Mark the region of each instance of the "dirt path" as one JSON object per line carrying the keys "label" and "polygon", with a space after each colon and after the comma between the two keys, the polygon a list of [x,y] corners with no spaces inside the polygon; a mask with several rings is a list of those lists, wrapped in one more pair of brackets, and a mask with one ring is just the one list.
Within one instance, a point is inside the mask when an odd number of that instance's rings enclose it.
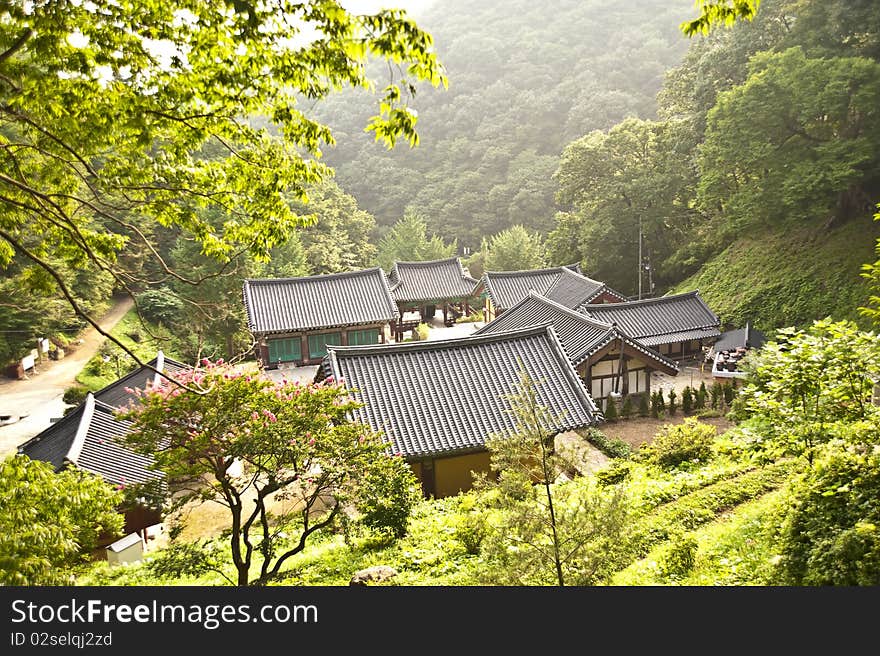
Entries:
{"label": "dirt path", "polygon": [[[31,374],[24,380],[16,380],[0,377],[0,416],[20,417],[19,421],[0,426],[0,459],[15,452],[18,445],[50,426],[52,418],[62,416],[65,405],[62,400],[63,390],[74,384],[76,376],[87,362],[97,353],[105,338],[90,326],[77,337],[82,341],[71,353],[61,360],[53,361],[46,358],[36,366],[36,372]],[[133,300],[127,297],[118,300],[98,323],[104,331],[110,331],[133,306]]]}
{"label": "dirt path", "polygon": [[[674,416],[661,419],[645,418],[636,418],[604,423],[598,427],[606,436],[620,439],[630,444],[633,449],[637,449],[642,443],[650,443],[661,427],[668,424],[678,424],[683,422],[686,416],[679,412]],[[699,422],[714,425],[719,435],[735,425],[724,417],[699,418]]]}

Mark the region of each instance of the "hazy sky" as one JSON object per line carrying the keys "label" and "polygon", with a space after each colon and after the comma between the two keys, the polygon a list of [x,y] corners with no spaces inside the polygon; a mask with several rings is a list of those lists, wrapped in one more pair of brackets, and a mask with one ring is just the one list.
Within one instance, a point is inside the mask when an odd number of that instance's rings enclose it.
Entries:
{"label": "hazy sky", "polygon": [[434,2],[434,0],[340,0],[340,4],[347,10],[359,13],[371,13],[383,8],[402,8],[415,15],[419,14]]}

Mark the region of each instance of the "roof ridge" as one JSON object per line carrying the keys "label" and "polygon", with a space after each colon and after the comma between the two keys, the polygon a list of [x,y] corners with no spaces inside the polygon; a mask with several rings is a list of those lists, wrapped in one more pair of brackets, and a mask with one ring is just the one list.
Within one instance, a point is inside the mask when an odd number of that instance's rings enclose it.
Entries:
{"label": "roof ridge", "polygon": [[380,266],[369,267],[369,268],[347,271],[296,277],[278,278],[245,278],[244,285],[256,284],[267,284],[286,283],[302,281],[308,281],[331,278],[335,278],[354,277],[378,271],[382,273],[383,277],[386,275]]}
{"label": "roof ridge", "polygon": [[634,305],[643,305],[668,301],[690,296],[702,299],[699,295],[698,290],[685,292],[657,297],[637,300],[631,300],[615,303],[594,304],[589,306],[590,310],[597,309],[609,309],[625,307],[630,307]]}
{"label": "roof ridge", "polygon": [[39,442],[43,439],[43,434],[47,431],[74,421],[78,421],[77,417],[80,417],[85,403],[81,403],[74,407],[73,410],[56,421],[49,426],[16,447],[16,451],[20,453],[23,449]]}
{"label": "roof ridge", "polygon": [[484,271],[484,276],[492,275],[496,276],[530,274],[535,274],[560,272],[561,269],[568,268],[565,266],[556,266],[554,267],[548,267],[537,269],[516,270],[510,271]]}
{"label": "roof ridge", "polygon": [[[511,312],[531,299],[554,308],[562,311],[573,318],[597,328],[608,330],[612,328],[613,324],[601,321],[585,315],[577,311],[560,304],[533,290],[529,290],[526,296],[491,322],[487,323],[472,334],[486,334],[481,332],[491,325],[493,322],[503,318],[505,314]],[[553,322],[544,322],[548,324]]]}
{"label": "roof ridge", "polygon": [[530,327],[493,333],[479,334],[474,333],[466,337],[452,338],[440,340],[421,340],[412,342],[355,346],[327,345],[328,352],[331,356],[331,362],[335,362],[337,353],[342,354],[355,353],[360,354],[392,352],[396,350],[410,352],[415,351],[440,350],[456,346],[469,346],[508,339],[524,337],[544,333],[548,327],[552,327],[551,322],[545,322]]}
{"label": "roof ridge", "polygon": [[425,265],[429,265],[457,261],[460,263],[460,256],[454,256],[447,258],[440,258],[432,260],[415,260],[395,261],[393,266],[404,265],[412,266]]}
{"label": "roof ridge", "polygon": [[89,391],[83,404],[83,412],[76,432],[67,454],[65,455],[64,460],[76,465],[83,448],[93,415],[95,406],[95,400],[93,394]]}

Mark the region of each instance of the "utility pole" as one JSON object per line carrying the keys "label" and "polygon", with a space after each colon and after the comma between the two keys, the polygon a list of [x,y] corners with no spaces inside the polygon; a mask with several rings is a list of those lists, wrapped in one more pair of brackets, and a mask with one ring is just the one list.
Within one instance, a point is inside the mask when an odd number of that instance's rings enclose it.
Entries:
{"label": "utility pole", "polygon": [[643,256],[642,252],[643,248],[642,227],[642,219],[640,214],[639,219],[638,249],[638,300],[642,300],[642,289],[643,267]]}

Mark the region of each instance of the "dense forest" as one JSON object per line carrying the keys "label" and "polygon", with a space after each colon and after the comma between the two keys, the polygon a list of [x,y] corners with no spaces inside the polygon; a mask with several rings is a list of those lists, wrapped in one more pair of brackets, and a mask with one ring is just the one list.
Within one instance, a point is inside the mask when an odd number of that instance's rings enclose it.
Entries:
{"label": "dense forest", "polygon": [[563,146],[591,131],[608,129],[629,116],[647,119],[656,117],[656,97],[666,71],[680,62],[688,41],[677,27],[693,6],[688,0],[622,3],[611,0],[555,0],[549,3],[487,1],[476,4],[457,0],[435,3],[419,14],[419,21],[435,38],[438,53],[450,76],[449,90],[427,90],[414,99],[419,113],[420,147],[389,152],[376,148],[372,138],[362,133],[366,105],[353,92],[336,95],[319,106],[317,114],[337,131],[340,146],[326,151],[327,161],[336,169],[338,182],[383,226],[391,225],[409,208],[428,216],[428,228],[475,251],[483,238],[518,224],[547,233],[553,226],[555,184],[553,178]]}

